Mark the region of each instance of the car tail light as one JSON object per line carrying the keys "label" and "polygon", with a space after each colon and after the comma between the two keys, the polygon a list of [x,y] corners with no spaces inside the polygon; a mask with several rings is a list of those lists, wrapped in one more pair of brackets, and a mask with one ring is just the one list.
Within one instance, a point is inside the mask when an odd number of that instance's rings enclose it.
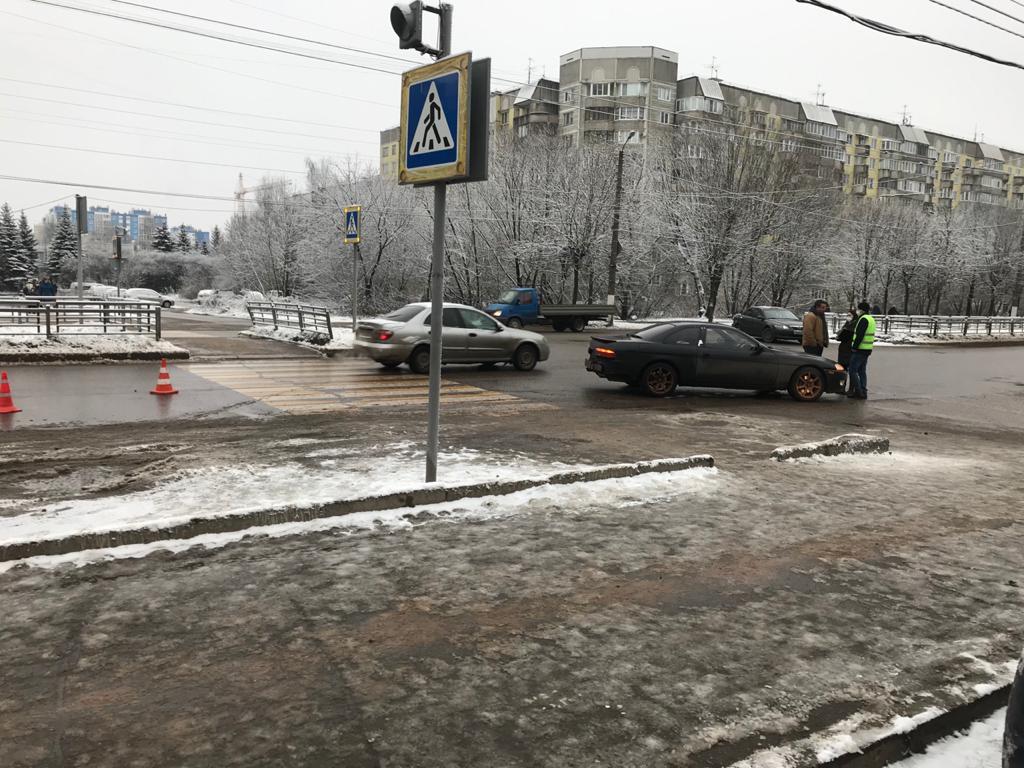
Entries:
{"label": "car tail light", "polygon": [[616,356],[616,352],[612,349],[604,347],[595,347],[593,350],[594,355],[604,358],[610,359],[614,359]]}
{"label": "car tail light", "polygon": [[377,341],[388,341],[394,335],[392,331],[388,330],[379,330],[376,335]]}

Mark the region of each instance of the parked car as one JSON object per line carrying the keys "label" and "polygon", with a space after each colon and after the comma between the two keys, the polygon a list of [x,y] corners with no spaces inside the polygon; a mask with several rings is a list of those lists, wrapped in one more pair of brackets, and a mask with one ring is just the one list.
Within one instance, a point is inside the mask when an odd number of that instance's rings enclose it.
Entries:
{"label": "parked car", "polygon": [[[523,372],[532,370],[538,362],[548,359],[550,352],[546,339],[540,334],[504,326],[480,310],[461,304],[445,303],[443,307],[442,364],[485,364],[510,363]],[[381,317],[359,321],[354,343],[355,348],[386,367],[394,368],[406,362],[415,373],[427,373],[429,369],[429,347],[431,324],[431,303],[412,303]]]}
{"label": "parked car", "polygon": [[[118,292],[116,286],[110,286],[97,283],[91,286],[85,293],[86,297],[99,299],[116,298]],[[124,297],[125,293],[125,289],[121,289],[121,296]]]}
{"label": "parked car", "polygon": [[829,359],[768,346],[740,331],[711,323],[690,321],[657,324],[625,337],[592,336],[585,368],[606,379],[640,387],[651,396],[663,397],[672,394],[677,386],[723,389],[736,389],[771,392],[786,389],[795,400],[815,401],[825,393],[842,393],[845,389],[846,374],[842,366]]}
{"label": "parked car", "polygon": [[242,292],[243,298],[247,301],[268,301],[267,297],[262,293],[258,291],[248,290]]}
{"label": "parked car", "polygon": [[746,309],[733,317],[732,326],[767,343],[784,340],[801,341],[802,337],[802,319],[787,308],[770,306],[754,306]]}
{"label": "parked car", "polygon": [[174,305],[174,301],[169,297],[161,294],[154,290],[142,288],[130,288],[123,292],[123,296],[128,299],[153,303],[157,303],[164,308],[168,308]]}

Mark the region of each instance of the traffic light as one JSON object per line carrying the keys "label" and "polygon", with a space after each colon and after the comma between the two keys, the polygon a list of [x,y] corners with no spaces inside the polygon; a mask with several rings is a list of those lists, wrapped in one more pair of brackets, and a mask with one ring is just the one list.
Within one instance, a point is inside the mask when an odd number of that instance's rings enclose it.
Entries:
{"label": "traffic light", "polygon": [[422,51],[424,47],[422,41],[422,21],[423,3],[419,0],[408,3],[397,3],[393,5],[390,14],[390,18],[393,29],[400,39],[399,49],[416,49]]}
{"label": "traffic light", "polygon": [[122,240],[121,235],[115,235],[112,240],[112,259],[122,259]]}

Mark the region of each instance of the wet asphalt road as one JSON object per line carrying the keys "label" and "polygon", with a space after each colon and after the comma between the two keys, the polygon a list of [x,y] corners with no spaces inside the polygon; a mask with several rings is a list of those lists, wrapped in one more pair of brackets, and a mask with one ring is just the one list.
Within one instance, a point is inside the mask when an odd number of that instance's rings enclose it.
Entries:
{"label": "wet asphalt road", "polygon": [[[865,412],[883,416],[948,419],[979,425],[1024,429],[1024,346],[977,347],[973,346],[877,347],[869,362],[870,403],[854,403],[832,395],[813,405],[794,403],[784,393],[762,398],[751,393],[680,389],[674,397],[658,402],[616,383],[607,382],[584,370],[583,364],[590,335],[601,329],[579,334],[546,332],[552,348],[551,358],[528,374],[503,366],[488,371],[475,366],[446,366],[443,376],[456,383],[572,410],[597,411],[612,409],[693,410],[726,413],[751,412],[833,422],[858,421]],[[63,424],[109,424],[225,417],[267,417],[279,412],[247,395],[195,374],[228,360],[243,360],[258,372],[261,360],[292,360],[299,370],[340,370],[371,373],[383,370],[369,360],[326,359],[309,350],[284,343],[238,337],[237,332],[249,326],[245,320],[168,313],[165,325],[168,340],[190,348],[197,362],[172,366],[172,380],[181,393],[171,398],[155,398],[148,393],[156,381],[157,368],[153,363],[128,365],[12,366],[8,368],[16,400],[23,413],[0,420],[0,429]]]}

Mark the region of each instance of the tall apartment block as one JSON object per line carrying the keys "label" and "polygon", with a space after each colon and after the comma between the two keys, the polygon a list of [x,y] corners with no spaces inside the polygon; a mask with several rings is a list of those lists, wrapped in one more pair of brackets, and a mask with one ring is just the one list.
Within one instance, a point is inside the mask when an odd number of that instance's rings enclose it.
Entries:
{"label": "tall apartment block", "polygon": [[492,128],[492,135],[507,133],[519,138],[525,138],[532,135],[551,135],[557,132],[559,117],[559,82],[542,78],[533,83],[520,86],[505,91],[493,92],[491,96],[490,120]]}
{"label": "tall apartment block", "polygon": [[383,178],[397,183],[399,176],[398,157],[400,125],[380,132],[380,174]]}
{"label": "tall apartment block", "polygon": [[564,136],[567,144],[577,146],[585,142],[645,143],[660,136],[670,135],[673,128],[673,108],[676,97],[678,55],[674,52],[651,46],[582,48],[560,56],[560,85],[559,134]]}

